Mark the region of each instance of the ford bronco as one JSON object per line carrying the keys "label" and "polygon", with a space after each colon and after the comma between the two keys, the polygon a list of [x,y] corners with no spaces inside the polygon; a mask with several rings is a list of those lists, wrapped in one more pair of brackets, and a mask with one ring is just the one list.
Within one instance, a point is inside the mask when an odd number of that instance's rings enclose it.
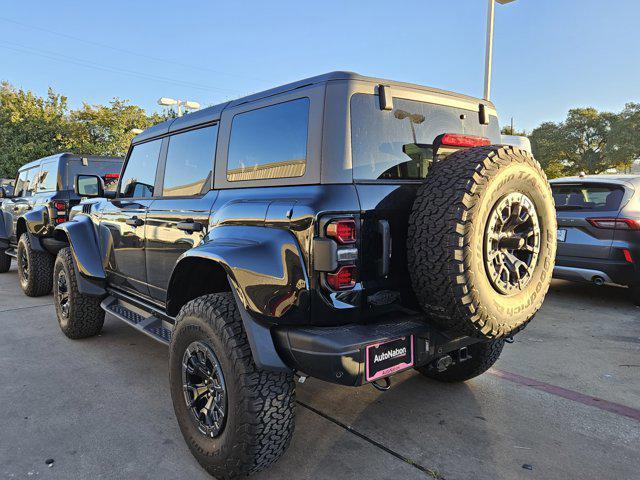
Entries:
{"label": "ford bronco", "polygon": [[105,191],[100,176],[78,175],[76,193],[89,198],[71,210],[70,220],[57,226],[54,238],[69,245],[59,251],[53,272],[55,305],[61,330],[73,340],[100,333],[106,312],[169,346],[170,390],[177,420],[190,450],[203,467],[217,478],[233,478],[257,472],[279,459],[289,444],[295,424],[295,382],[308,376],[346,386],[371,384],[382,390],[389,388],[393,374],[411,368],[439,382],[461,382],[483,373],[498,359],[505,341],[527,325],[541,305],[552,275],[556,245],[556,219],[551,191],[542,169],[527,151],[502,144],[495,106],[485,100],[420,86],[366,77],[347,72],[330,72],[160,123],[133,138],[115,193]]}
{"label": "ford bronco", "polygon": [[52,237],[55,226],[67,220],[70,207],[80,202],[80,197],[74,193],[74,180],[77,174],[82,173],[99,174],[107,188],[114,188],[122,166],[122,159],[117,157],[83,156],[67,153],[63,153],[39,159],[26,164],[19,169],[15,183],[11,185],[0,185],[0,273],[6,272],[10,269],[12,258],[16,258],[18,266],[18,275],[21,288],[28,296],[39,296],[49,294],[52,288],[52,273],[56,253],[62,245]]}

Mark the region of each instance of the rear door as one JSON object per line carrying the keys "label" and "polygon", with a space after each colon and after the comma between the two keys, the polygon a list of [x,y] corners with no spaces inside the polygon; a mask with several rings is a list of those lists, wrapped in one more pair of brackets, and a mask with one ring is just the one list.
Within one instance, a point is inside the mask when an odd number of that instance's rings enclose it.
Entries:
{"label": "rear door", "polygon": [[180,255],[200,243],[208,229],[210,211],[218,193],[212,191],[212,178],[218,126],[214,124],[174,134],[166,138],[167,150],[166,158],[161,167],[161,190],[157,192],[158,198],[152,202],[146,216],[145,237],[145,257],[147,276],[151,297],[164,303],[171,273]]}
{"label": "rear door", "polygon": [[132,147],[121,178],[116,198],[110,201],[103,211],[101,219],[101,231],[108,234],[107,249],[108,260],[107,272],[110,277],[110,283],[123,289],[137,292],[147,296],[150,294],[147,281],[146,262],[144,247],[144,234],[148,207],[153,200],[158,182],[157,168],[163,143],[163,139],[155,139]]}
{"label": "rear door", "polygon": [[596,220],[607,218],[614,219],[618,217],[622,202],[626,191],[624,186],[615,184],[582,182],[561,184],[557,183],[551,185],[556,206],[558,226],[558,241],[557,256],[563,256],[602,259],[609,258],[614,237],[614,229],[601,228]]}
{"label": "rear door", "polygon": [[480,125],[477,111],[396,97],[394,88],[393,106],[391,110],[381,110],[378,95],[362,94],[353,95],[350,102],[353,175],[361,205],[362,266],[361,275],[369,296],[370,304],[389,301],[400,295],[403,303],[413,305],[414,301],[408,269],[407,250],[407,238],[408,222],[417,190],[427,175],[432,162],[455,151],[440,149],[434,153],[433,142],[444,133],[460,133],[491,138],[495,143],[499,143],[499,130],[496,116],[490,116],[490,125]]}

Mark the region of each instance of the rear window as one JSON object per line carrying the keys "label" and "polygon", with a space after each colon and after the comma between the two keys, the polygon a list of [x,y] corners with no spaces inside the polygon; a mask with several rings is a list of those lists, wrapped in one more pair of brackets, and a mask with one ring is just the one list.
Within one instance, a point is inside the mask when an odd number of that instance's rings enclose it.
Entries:
{"label": "rear window", "polygon": [[492,138],[500,138],[497,117],[491,116],[489,125],[479,125],[477,112],[451,107],[397,98],[393,99],[394,108],[390,111],[380,110],[378,95],[356,94],[351,97],[351,121],[353,176],[355,180],[383,180],[422,179],[426,177],[430,164],[434,160],[431,145],[436,137],[444,133],[461,133]]}
{"label": "rear window", "polygon": [[552,185],[553,196],[557,210],[562,211],[616,211],[620,209],[622,199],[624,195],[624,190],[621,186],[599,184],[595,185],[583,184],[573,184],[569,185]]}
{"label": "rear window", "polygon": [[78,159],[70,160],[67,167],[67,182],[66,189],[73,189],[76,176],[80,174],[98,175],[103,178],[105,186],[105,190],[112,191],[116,190],[122,165],[122,160],[117,160],[97,159],[87,158],[87,165],[83,165],[82,160]]}

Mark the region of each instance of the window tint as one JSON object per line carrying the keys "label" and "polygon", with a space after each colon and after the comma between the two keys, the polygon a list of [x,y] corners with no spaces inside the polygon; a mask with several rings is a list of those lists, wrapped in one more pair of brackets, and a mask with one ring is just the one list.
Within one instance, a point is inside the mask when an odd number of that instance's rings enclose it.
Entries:
{"label": "window tint", "polygon": [[612,185],[584,184],[575,184],[573,185],[552,185],[552,191],[557,210],[562,211],[616,211],[620,209],[620,205],[624,194],[624,188]]}
{"label": "window tint", "polygon": [[161,139],[141,144],[134,146],[126,166],[120,186],[120,196],[128,198],[145,198],[153,196],[156,171],[161,144]]}
{"label": "window tint", "polygon": [[[484,126],[479,124],[476,113],[463,109],[398,98],[393,99],[394,108],[390,111],[380,110],[378,95],[356,94],[351,97],[351,121],[353,177],[360,180],[395,179],[421,179],[426,177],[431,162],[440,158],[434,158],[431,147],[436,137],[444,133],[462,133],[491,138],[499,138],[500,133],[496,116],[490,116],[490,125]],[[467,120],[461,120],[461,115],[466,115]],[[449,148],[445,155],[455,151]],[[438,157],[444,152],[439,148]]]}
{"label": "window tint", "polygon": [[162,196],[192,196],[199,195],[211,187],[211,181],[213,161],[215,154],[217,131],[217,125],[173,135],[169,139]]}
{"label": "window tint", "polygon": [[309,99],[304,98],[239,114],[233,118],[228,156],[227,177],[229,181],[298,177],[304,175],[306,164]]}
{"label": "window tint", "polygon": [[52,162],[47,162],[43,164],[38,176],[37,187],[37,192],[51,192],[56,191],[57,187],[58,168],[58,164],[57,160]]}

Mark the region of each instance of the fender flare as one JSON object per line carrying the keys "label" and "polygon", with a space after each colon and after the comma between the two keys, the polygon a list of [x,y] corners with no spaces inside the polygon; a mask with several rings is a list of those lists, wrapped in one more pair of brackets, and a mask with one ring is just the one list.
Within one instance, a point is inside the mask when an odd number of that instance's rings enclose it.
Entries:
{"label": "fender flare", "polygon": [[54,235],[59,240],[64,238],[68,241],[74,262],[74,267],[78,281],[78,287],[81,293],[96,296],[106,295],[106,274],[104,269],[93,223],[91,219],[84,215],[76,215],[73,220],[61,224],[55,228]]}
{"label": "fender flare", "polygon": [[[282,229],[252,226],[221,226],[213,229],[202,244],[184,253],[178,260],[172,273],[167,292],[167,313],[175,315],[180,306],[172,293],[178,289],[194,260],[211,262],[223,270],[226,275],[239,310],[256,365],[266,370],[291,372],[291,368],[287,367],[277,352],[271,335],[270,326],[280,322],[295,323],[298,317],[301,321],[307,317],[309,309],[309,282],[303,257],[295,237],[288,231]],[[223,289],[220,285],[211,285],[211,287]]]}
{"label": "fender flare", "polygon": [[241,302],[249,312],[260,315],[277,322],[285,316],[289,318],[308,313],[309,303],[309,281],[302,253],[295,237],[288,231],[283,229],[254,226],[230,226],[218,226],[211,231],[200,245],[187,251],[181,255],[176,263],[169,282],[167,301],[168,311],[177,313],[171,304],[173,299],[171,293],[177,286],[180,271],[192,260],[198,259],[212,261],[223,268],[230,282],[235,289]]}
{"label": "fender flare", "polygon": [[30,241],[32,249],[38,251],[45,251],[45,250],[40,241],[40,237],[47,234],[49,230],[49,212],[47,206],[41,205],[24,213],[18,220],[18,224],[23,224]]}

